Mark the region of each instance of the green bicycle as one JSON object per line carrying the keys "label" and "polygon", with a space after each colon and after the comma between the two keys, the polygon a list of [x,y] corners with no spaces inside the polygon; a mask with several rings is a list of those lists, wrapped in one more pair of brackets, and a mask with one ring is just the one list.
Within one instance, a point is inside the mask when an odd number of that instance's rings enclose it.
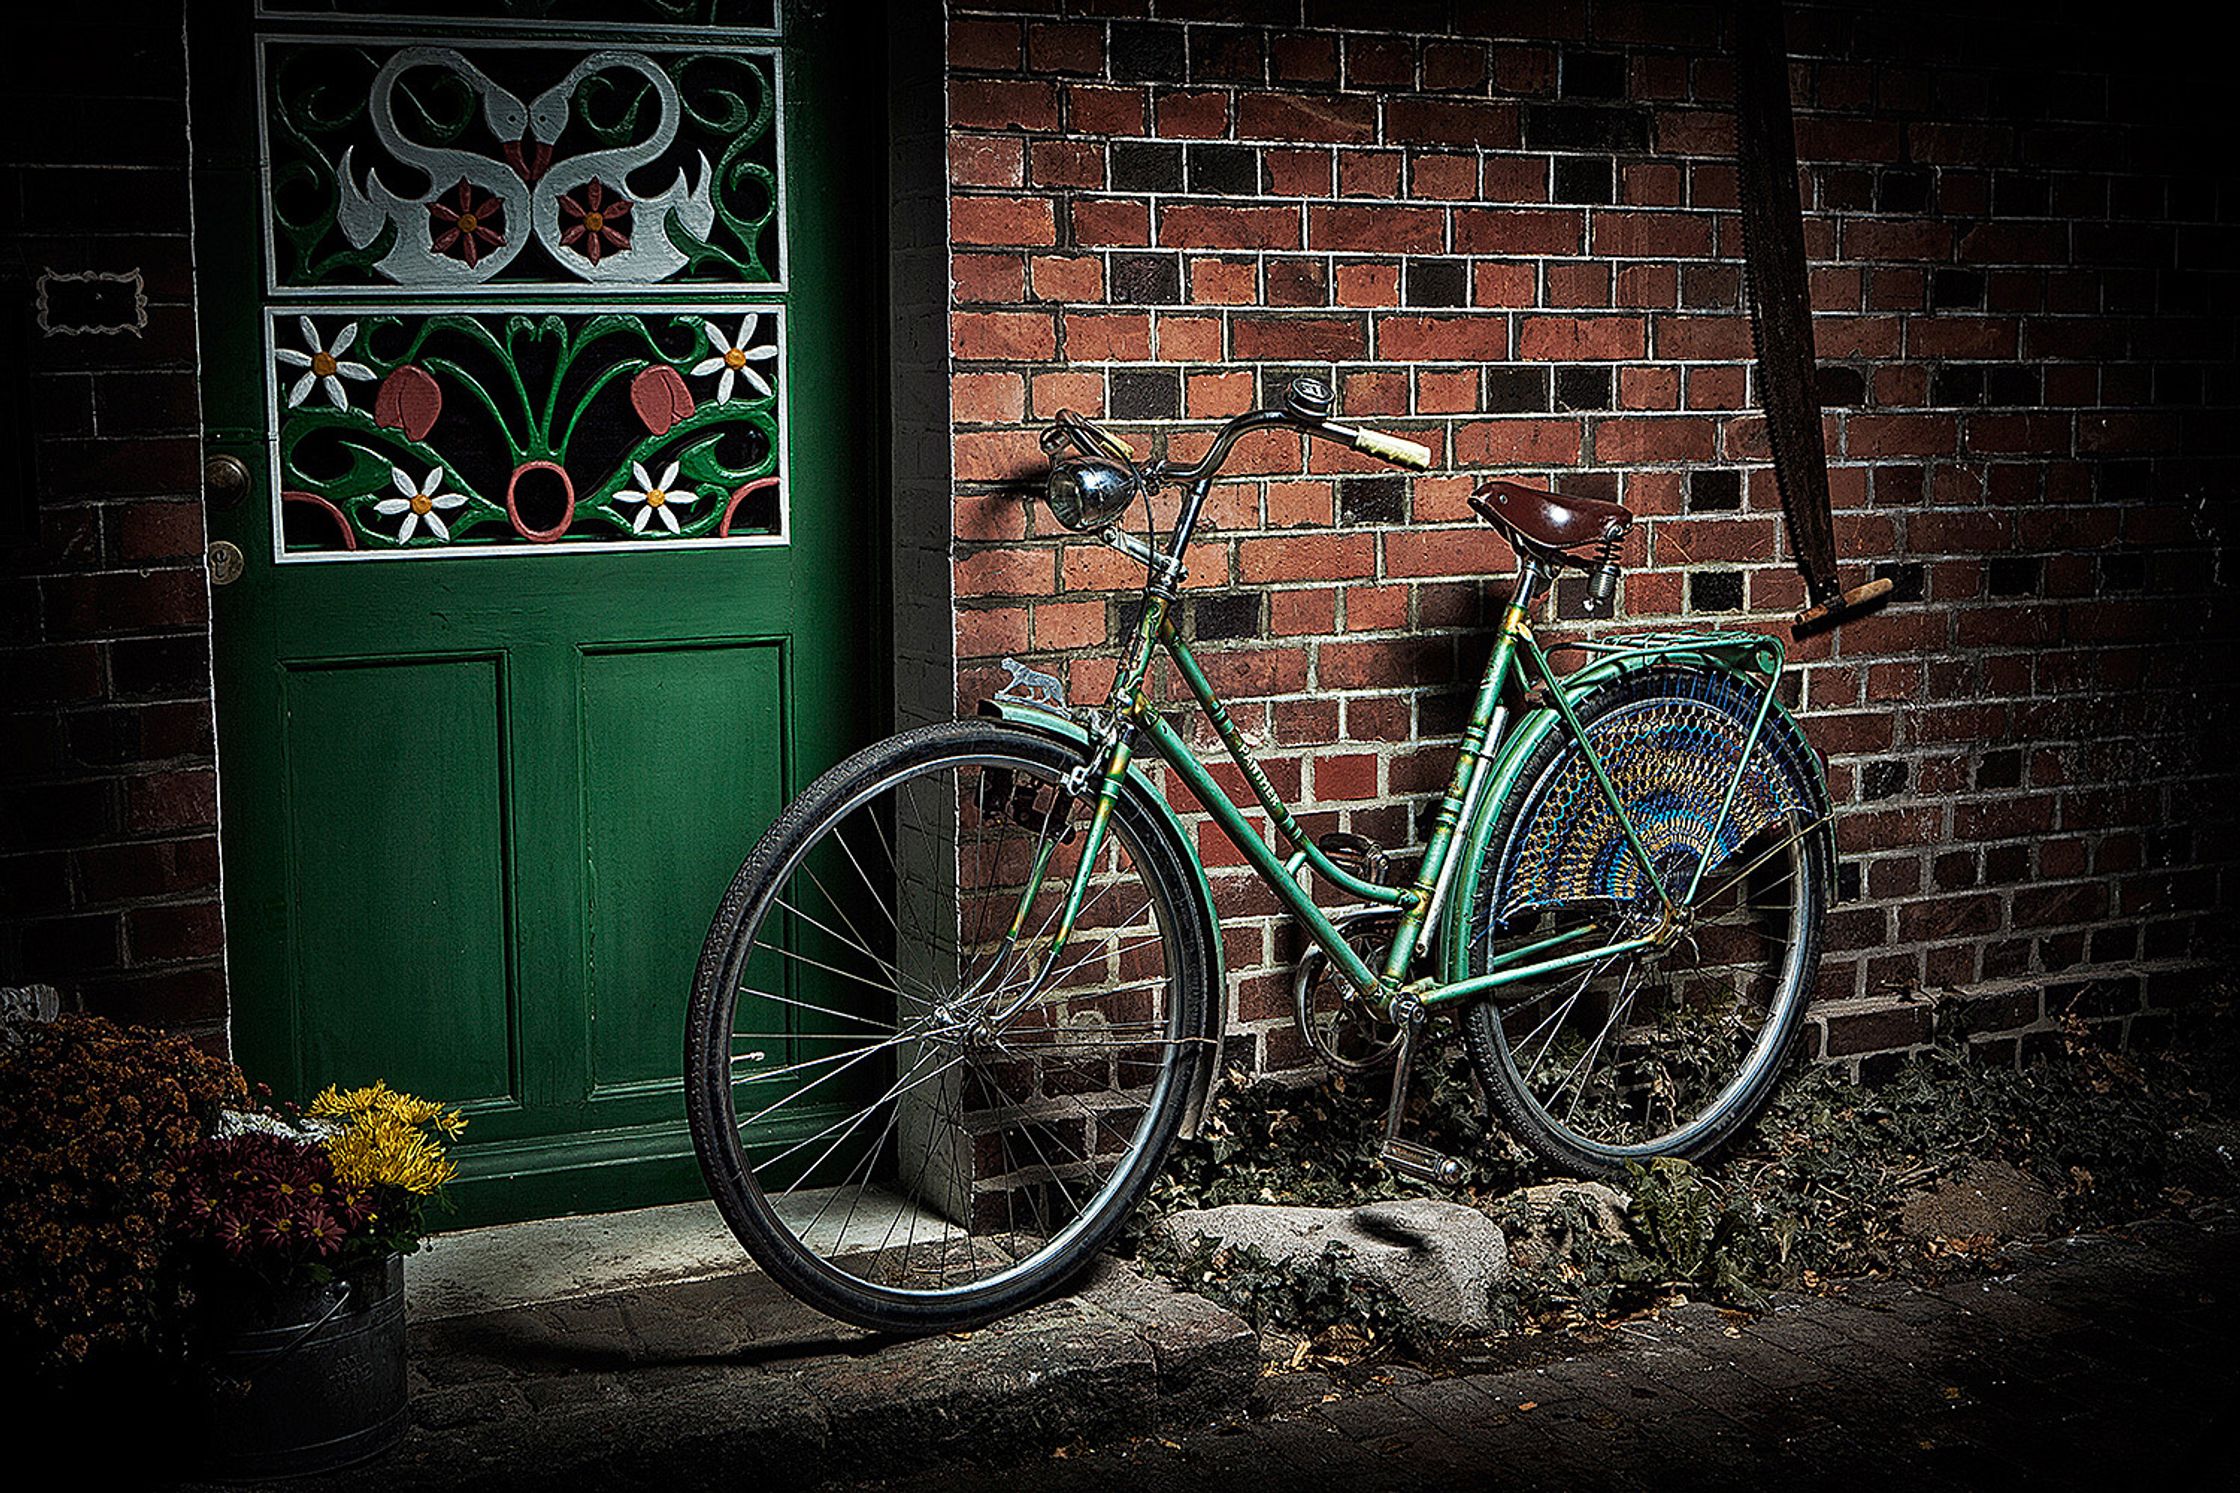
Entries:
{"label": "green bicycle", "polygon": [[[1148,579],[1110,698],[1097,710],[1070,706],[1054,680],[1022,666],[977,718],[904,732],[859,752],[819,777],[768,829],[722,899],[696,972],[687,1039],[687,1105],[699,1158],[720,1211],[757,1262],[798,1297],[836,1318],[885,1331],[955,1330],[1019,1309],[1074,1278],[1113,1237],[1206,1102],[1221,1052],[1226,995],[1221,921],[1191,837],[1137,759],[1151,753],[1206,809],[1313,942],[1295,971],[1295,1015],[1310,1046],[1335,1068],[1394,1070],[1381,1158],[1395,1173],[1431,1183],[1456,1180],[1459,1164],[1400,1134],[1409,1076],[1431,1011],[1452,1011],[1485,1091],[1517,1138],[1572,1174],[1610,1174],[1629,1160],[1706,1154],[1761,1106],[1797,1033],[1813,981],[1835,856],[1821,762],[1775,695],[1784,649],[1754,633],[1670,632],[1541,647],[1527,618],[1564,566],[1586,571],[1588,607],[1608,613],[1631,514],[1621,506],[1492,481],[1472,502],[1518,555],[1517,574],[1447,787],[1411,875],[1388,879],[1382,849],[1348,834],[1309,838],[1255,761],[1171,617],[1194,527],[1232,446],[1251,431],[1285,428],[1421,470],[1424,447],[1336,421],[1327,385],[1301,378],[1283,403],[1230,420],[1196,464],[1138,463],[1125,443],[1087,419],[1063,413],[1045,436],[1052,513],[1143,563]],[[1272,847],[1149,699],[1145,680],[1162,647],[1289,854]],[[1183,495],[1165,545],[1122,527],[1134,504],[1171,487]],[[1566,648],[1587,656],[1559,677],[1547,655]]]}

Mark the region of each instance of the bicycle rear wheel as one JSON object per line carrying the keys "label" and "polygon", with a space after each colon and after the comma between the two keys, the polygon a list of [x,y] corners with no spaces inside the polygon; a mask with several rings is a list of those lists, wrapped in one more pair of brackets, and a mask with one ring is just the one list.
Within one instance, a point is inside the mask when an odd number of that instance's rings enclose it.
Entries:
{"label": "bicycle rear wheel", "polygon": [[[1798,1032],[1816,971],[1831,874],[1816,759],[1785,716],[1771,715],[1747,763],[1742,760],[1763,688],[1734,675],[1662,666],[1611,682],[1580,703],[1579,720],[1674,898],[1697,886],[1673,925],[1575,741],[1558,731],[1533,752],[1492,832],[1472,922],[1472,972],[1485,972],[1498,950],[1540,945],[1542,960],[1668,930],[1652,949],[1589,962],[1501,989],[1474,1007],[1464,1024],[1467,1047],[1491,1098],[1515,1136],[1544,1158],[1579,1175],[1609,1175],[1656,1156],[1703,1157],[1729,1138],[1766,1100]],[[1742,776],[1718,839],[1711,834],[1739,762]]]}
{"label": "bicycle rear wheel", "polygon": [[1207,1063],[1210,950],[1179,845],[1139,789],[1120,798],[1068,941],[1054,945],[1094,799],[1069,797],[1063,782],[1082,750],[1004,722],[967,721],[915,730],[872,746],[821,776],[772,826],[736,878],[711,928],[696,979],[687,1046],[687,1105],[703,1168],[720,1211],[759,1264],[801,1299],[842,1320],[891,1331],[954,1330],[1016,1310],[1058,1287],[1093,1260],[1157,1174]]}

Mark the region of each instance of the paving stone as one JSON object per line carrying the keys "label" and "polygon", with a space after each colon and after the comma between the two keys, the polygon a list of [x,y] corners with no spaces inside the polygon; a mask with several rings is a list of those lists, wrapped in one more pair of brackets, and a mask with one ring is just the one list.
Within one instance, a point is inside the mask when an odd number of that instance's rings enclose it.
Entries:
{"label": "paving stone", "polygon": [[1106,1313],[1141,1339],[1153,1354],[1160,1414],[1165,1423],[1190,1426],[1243,1407],[1258,1381],[1260,1368],[1259,1336],[1243,1318],[1212,1301],[1147,1278],[1123,1263],[1107,1260],[1081,1293],[1081,1299]]}
{"label": "paving stone", "polygon": [[1203,1487],[1329,1493],[1435,1488],[1683,1491],[1688,1488],[2205,1487],[2233,1485],[2240,1374],[2228,1347],[2240,1319],[2240,1295],[2228,1283],[2240,1250],[2194,1226],[2190,1232],[2016,1256],[2012,1270],[1931,1290],[1863,1282],[1841,1297],[1781,1297],[1772,1312],[1744,1322],[1694,1303],[1589,1342],[1572,1336],[1517,1340],[1513,1353],[1546,1353],[1449,1379],[1391,1373],[1389,1386],[1323,1404],[1339,1388],[1327,1374],[1284,1375],[1249,1387],[1260,1419],[1151,1434],[1163,1385],[1187,1385],[1194,1336],[1234,1372],[1226,1330],[1185,1303],[1134,1302],[1135,1285],[1099,1280],[1083,1300],[1055,1303],[967,1337],[900,1343],[854,1336],[846,1353],[831,1350],[835,1329],[793,1318],[780,1329],[691,1322],[739,1298],[606,1302],[416,1332],[414,1427],[397,1455],[326,1482],[336,1493],[416,1493],[423,1489],[694,1493],[771,1485],[961,1493],[1137,1493]]}
{"label": "paving stone", "polygon": [[1328,1374],[1311,1371],[1265,1375],[1255,1383],[1248,1400],[1248,1411],[1256,1419],[1294,1412],[1322,1402],[1325,1396],[1338,1392],[1337,1384]]}
{"label": "paving stone", "polygon": [[1071,1299],[1048,1303],[979,1332],[896,1343],[842,1364],[795,1370],[796,1380],[824,1404],[834,1442],[869,1465],[908,1466],[932,1457],[983,1454],[990,1448],[1045,1449],[1074,1440],[1150,1430],[1158,1370],[1151,1346],[1112,1314]]}

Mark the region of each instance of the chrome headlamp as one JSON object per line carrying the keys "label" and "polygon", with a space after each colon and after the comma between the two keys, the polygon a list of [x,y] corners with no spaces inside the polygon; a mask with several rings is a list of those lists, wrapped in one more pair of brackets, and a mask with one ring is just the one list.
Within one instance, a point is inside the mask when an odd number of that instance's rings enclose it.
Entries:
{"label": "chrome headlamp", "polygon": [[1104,528],[1123,517],[1138,493],[1138,479],[1130,469],[1116,462],[1078,455],[1056,458],[1050,465],[1047,494],[1049,506],[1058,523],[1076,531],[1092,531]]}

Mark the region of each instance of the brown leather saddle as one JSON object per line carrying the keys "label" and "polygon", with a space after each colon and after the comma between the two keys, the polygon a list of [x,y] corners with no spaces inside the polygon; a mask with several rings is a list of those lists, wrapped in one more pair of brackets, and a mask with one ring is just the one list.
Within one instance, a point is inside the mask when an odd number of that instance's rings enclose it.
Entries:
{"label": "brown leather saddle", "polygon": [[1587,546],[1614,546],[1630,528],[1635,518],[1629,509],[1616,502],[1566,495],[1497,478],[1479,486],[1469,501],[1472,509],[1502,532],[1516,549],[1550,564],[1592,565],[1597,557],[1574,553]]}

